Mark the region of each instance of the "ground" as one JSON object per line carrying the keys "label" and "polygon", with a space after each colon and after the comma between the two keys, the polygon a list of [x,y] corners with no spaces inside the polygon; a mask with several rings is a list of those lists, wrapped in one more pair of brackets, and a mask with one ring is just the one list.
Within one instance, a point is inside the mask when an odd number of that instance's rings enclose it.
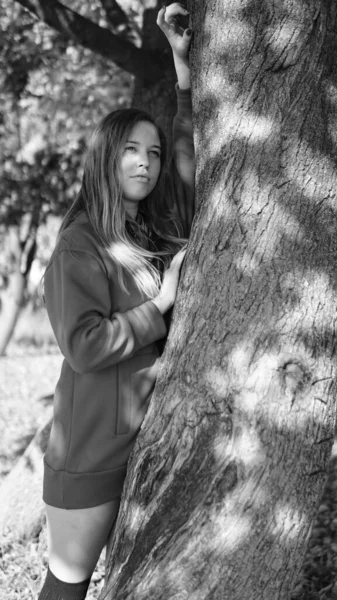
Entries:
{"label": "ground", "polygon": [[[62,358],[55,348],[49,347],[47,353],[42,354],[33,349],[23,348],[10,352],[9,357],[0,357],[0,484],[20,457],[37,430],[52,413],[52,394],[59,375]],[[36,600],[46,572],[47,558],[45,540],[35,539],[23,544],[17,544],[5,549],[0,538],[0,600]],[[92,578],[87,598],[91,600],[97,599],[103,584],[104,568],[104,552]]]}

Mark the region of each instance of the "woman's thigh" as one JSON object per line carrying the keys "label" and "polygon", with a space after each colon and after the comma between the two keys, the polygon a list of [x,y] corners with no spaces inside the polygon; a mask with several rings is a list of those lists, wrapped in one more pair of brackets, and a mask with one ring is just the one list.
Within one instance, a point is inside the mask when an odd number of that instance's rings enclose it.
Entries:
{"label": "woman's thigh", "polygon": [[49,565],[51,570],[59,579],[72,583],[82,581],[90,577],[96,565],[102,550],[107,541],[108,535],[117,516],[120,500],[116,499],[101,505],[84,509],[61,509],[46,505],[49,557]]}

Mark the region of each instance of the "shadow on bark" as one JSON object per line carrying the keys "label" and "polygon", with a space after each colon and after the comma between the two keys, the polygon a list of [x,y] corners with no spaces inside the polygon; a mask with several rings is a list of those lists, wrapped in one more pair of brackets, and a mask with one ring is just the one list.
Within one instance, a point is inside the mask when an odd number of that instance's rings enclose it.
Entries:
{"label": "shadow on bark", "polygon": [[[226,598],[225,590],[236,584],[233,561],[244,560],[252,592],[259,583],[253,575],[259,571],[261,562],[267,566],[277,560],[284,565],[294,560],[294,554],[301,565],[301,549],[297,549],[296,527],[303,520],[308,534],[315,508],[313,498],[317,498],[326,474],[325,469],[328,461],[332,440],[317,439],[316,453],[301,434],[291,438],[286,427],[276,427],[262,417],[254,429],[260,435],[252,439],[252,416],[241,411],[235,418],[234,398],[219,398],[217,408],[212,414],[207,400],[204,415],[199,412],[196,424],[191,401],[188,408],[179,403],[168,419],[169,426],[165,428],[164,439],[152,440],[151,447],[137,447],[137,454],[141,453],[136,478],[131,484],[134,491],[113,553],[115,570],[122,569],[118,582],[119,598],[128,598],[130,579],[138,598],[170,598],[183,591],[191,596],[214,579],[216,587],[213,595],[211,587],[203,598]],[[290,444],[294,452],[278,465],[273,464],[273,457],[280,446]],[[162,450],[170,436],[176,436],[179,440],[170,455],[164,457]],[[300,479],[293,467],[293,455],[301,465],[302,475]],[[251,543],[250,530],[259,531],[259,542]],[[315,478],[315,484],[307,495],[306,478]],[[302,429],[313,428],[314,424],[305,418]],[[219,563],[221,563],[223,588],[219,589]],[[275,581],[275,590],[282,587],[281,574]],[[189,439],[185,432],[192,429],[193,441]],[[136,524],[138,530],[135,538],[132,530]],[[142,551],[131,552],[133,545]],[[176,431],[176,423],[180,423],[180,433]],[[186,463],[183,456],[189,446]],[[174,471],[176,463],[182,466]],[[152,560],[153,567],[146,570]]]}

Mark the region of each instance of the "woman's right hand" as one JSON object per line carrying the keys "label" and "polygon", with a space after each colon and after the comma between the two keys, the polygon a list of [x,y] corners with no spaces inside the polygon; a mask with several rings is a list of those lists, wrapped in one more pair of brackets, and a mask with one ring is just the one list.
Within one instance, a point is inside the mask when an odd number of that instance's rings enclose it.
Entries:
{"label": "woman's right hand", "polygon": [[175,301],[179,279],[179,275],[181,266],[186,253],[186,245],[173,257],[169,268],[164,273],[162,284],[159,294],[152,301],[157,307],[162,314],[163,314],[172,307]]}
{"label": "woman's right hand", "polygon": [[192,32],[190,28],[184,29],[178,24],[178,16],[187,18],[190,14],[183,5],[177,2],[175,2],[161,8],[158,13],[157,20],[157,24],[163,32],[167,39],[172,49],[174,56],[182,60],[188,61],[189,52],[191,41],[191,36]]}

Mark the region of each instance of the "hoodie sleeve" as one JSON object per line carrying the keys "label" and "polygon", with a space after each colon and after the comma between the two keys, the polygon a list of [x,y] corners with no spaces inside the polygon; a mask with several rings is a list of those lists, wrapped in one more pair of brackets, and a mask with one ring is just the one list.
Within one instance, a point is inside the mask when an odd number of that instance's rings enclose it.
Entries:
{"label": "hoodie sleeve", "polygon": [[90,372],[105,368],[129,358],[140,349],[164,337],[167,332],[165,322],[158,308],[150,300],[123,313],[119,312],[111,314],[109,287],[109,280],[105,271],[99,261],[92,254],[82,251],[61,251],[53,260],[45,274],[44,287],[46,307],[52,327],[61,351],[73,370],[80,373]]}
{"label": "hoodie sleeve", "polygon": [[172,192],[174,205],[184,228],[184,235],[188,238],[194,214],[195,171],[195,157],[193,140],[192,121],[192,113],[191,90],[180,90],[176,84],[177,100],[178,109],[173,121],[173,152],[170,170],[170,175],[173,186]]}

